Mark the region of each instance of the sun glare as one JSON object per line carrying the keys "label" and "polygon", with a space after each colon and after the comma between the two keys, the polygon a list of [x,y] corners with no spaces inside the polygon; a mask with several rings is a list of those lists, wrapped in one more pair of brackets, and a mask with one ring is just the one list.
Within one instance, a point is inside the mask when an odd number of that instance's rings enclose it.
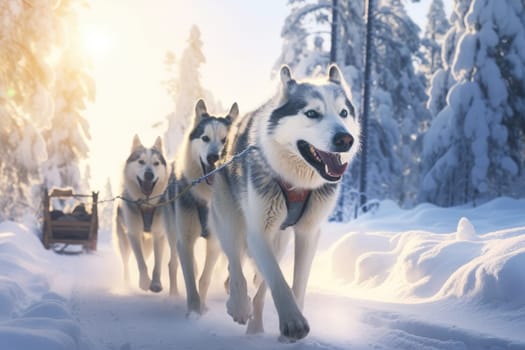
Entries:
{"label": "sun glare", "polygon": [[103,58],[107,55],[110,50],[112,45],[110,37],[108,33],[99,28],[88,28],[83,35],[83,42],[84,48],[87,54],[91,56],[95,60],[99,60]]}

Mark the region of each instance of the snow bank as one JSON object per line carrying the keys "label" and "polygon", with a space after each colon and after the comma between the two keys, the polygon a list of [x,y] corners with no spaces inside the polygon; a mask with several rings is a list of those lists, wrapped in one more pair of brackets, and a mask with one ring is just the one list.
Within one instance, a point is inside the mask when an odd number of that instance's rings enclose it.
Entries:
{"label": "snow bank", "polygon": [[449,298],[459,298],[463,301],[516,308],[525,307],[525,216],[523,212],[525,201],[501,198],[477,208],[462,207],[445,209],[426,204],[409,211],[403,211],[390,202],[384,202],[377,213],[367,215],[347,225],[345,234],[329,248],[327,254],[317,259],[329,265],[332,277],[345,292],[360,293],[369,297],[387,300],[410,302],[434,301]]}
{"label": "snow bank", "polygon": [[[324,226],[306,297],[305,312],[311,327],[311,335],[296,344],[279,344],[276,340],[278,333],[278,317],[269,294],[266,302],[264,316],[267,335],[244,336],[245,328],[234,323],[225,311],[226,295],[223,288],[225,266],[218,266],[208,300],[209,312],[197,319],[186,319],[186,298],[172,298],[165,289],[160,295],[141,291],[133,282],[131,288],[121,284],[121,264],[112,247],[104,246],[94,254],[60,256],[43,249],[41,243],[26,227],[12,223],[0,223],[0,350],[53,349],[149,349],[153,350],[202,348],[217,349],[372,349],[525,349],[525,340],[523,336],[525,297],[525,217],[525,201],[502,198],[476,208],[466,207],[444,209],[426,204],[407,211],[388,201],[381,202],[379,208],[346,225],[330,224]],[[288,279],[292,273],[292,254],[286,254],[282,266]]]}
{"label": "snow bank", "polygon": [[43,249],[42,245],[38,238],[24,226],[9,222],[2,222],[0,226],[0,348],[4,350],[19,349],[59,350],[64,349],[89,349],[87,342],[82,338],[79,324],[69,313],[66,300],[57,294],[50,291],[49,274],[55,270],[50,262],[53,258],[52,253]]}

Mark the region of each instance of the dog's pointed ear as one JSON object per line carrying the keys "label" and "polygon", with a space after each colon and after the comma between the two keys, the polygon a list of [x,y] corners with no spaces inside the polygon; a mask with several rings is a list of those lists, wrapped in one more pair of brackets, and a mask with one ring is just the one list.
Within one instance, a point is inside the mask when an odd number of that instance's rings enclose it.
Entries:
{"label": "dog's pointed ear", "polygon": [[283,88],[284,96],[288,95],[288,93],[294,89],[297,84],[293,77],[290,69],[287,65],[283,65],[280,70],[280,77]]}
{"label": "dog's pointed ear", "polygon": [[349,100],[351,100],[352,94],[352,92],[341,71],[337,65],[335,64],[331,64],[328,69],[328,80],[333,83],[340,85],[343,90],[347,96]]}
{"label": "dog's pointed ear", "polygon": [[132,148],[131,150],[132,152],[138,149],[139,148],[143,147],[142,143],[137,133],[136,135],[135,133],[132,144]]}
{"label": "dog's pointed ear", "polygon": [[290,68],[286,65],[282,65],[280,71],[280,78],[283,85],[285,85],[294,80],[292,76]]}
{"label": "dog's pointed ear", "polygon": [[159,136],[158,135],[153,146],[154,150],[155,149],[161,153],[162,153],[162,138]]}
{"label": "dog's pointed ear", "polygon": [[205,103],[203,99],[199,99],[195,107],[195,112],[197,119],[199,119],[205,114],[207,114],[207,108]]}
{"label": "dog's pointed ear", "polygon": [[336,64],[331,64],[328,69],[328,75],[329,81],[337,84],[341,84],[342,80],[342,74],[340,70]]}
{"label": "dog's pointed ear", "polygon": [[235,102],[234,102],[230,109],[229,113],[228,114],[227,119],[229,119],[231,121],[235,120],[238,116],[239,115],[239,111],[238,104]]}

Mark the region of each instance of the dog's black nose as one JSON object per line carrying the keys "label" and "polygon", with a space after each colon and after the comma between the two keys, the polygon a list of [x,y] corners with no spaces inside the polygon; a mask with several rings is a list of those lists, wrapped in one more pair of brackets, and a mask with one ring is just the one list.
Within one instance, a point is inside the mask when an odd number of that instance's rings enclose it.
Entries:
{"label": "dog's black nose", "polygon": [[209,165],[212,165],[219,160],[219,158],[218,154],[208,154],[207,157],[207,161]]}
{"label": "dog's black nose", "polygon": [[152,171],[150,170],[146,170],[145,174],[144,172],[144,177],[145,181],[151,182],[154,178],[154,175]]}
{"label": "dog's black nose", "polygon": [[352,147],[354,140],[354,138],[349,133],[345,132],[337,132],[334,136],[333,140],[333,144],[335,147],[334,151],[339,152],[346,152]]}

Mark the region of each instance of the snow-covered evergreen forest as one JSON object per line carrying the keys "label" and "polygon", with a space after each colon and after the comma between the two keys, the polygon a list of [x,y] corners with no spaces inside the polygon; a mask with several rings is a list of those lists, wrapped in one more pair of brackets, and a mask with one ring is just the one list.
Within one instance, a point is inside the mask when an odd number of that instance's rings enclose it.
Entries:
{"label": "snow-covered evergreen forest", "polygon": [[[407,209],[425,201],[445,207],[469,203],[476,205],[499,196],[524,197],[525,126],[525,84],[524,65],[525,15],[523,2],[517,1],[454,1],[451,16],[447,18],[442,0],[432,0],[425,28],[419,28],[407,14],[404,2],[397,0],[372,0],[370,66],[370,95],[368,122],[367,163],[356,162],[348,171],[334,219],[346,221],[381,199],[391,199]],[[349,1],[291,1],[290,12],[282,29],[283,49],[276,65],[289,64],[301,75],[319,74],[329,62],[336,62],[342,67],[353,89],[355,103],[363,107],[364,71],[363,42],[367,37],[363,2]],[[359,186],[362,166],[366,166],[366,187]],[[369,203],[360,208],[359,195],[363,190]]]}
{"label": "snow-covered evergreen forest", "polygon": [[[525,4],[524,0],[279,0],[270,1],[216,0],[175,1],[171,0],[0,0],[0,350],[87,350],[244,349],[373,350],[427,349],[434,350],[525,349]],[[225,281],[229,278],[226,259],[219,259],[209,291],[206,313],[187,317],[185,295],[169,295],[168,253],[161,278],[165,289],[156,294],[139,289],[136,260],[130,259],[130,282],[125,280],[116,240],[112,232],[122,166],[128,157],[133,135],[161,137],[170,164],[174,159],[199,98],[204,98],[208,109],[218,114],[237,101],[242,115],[272,96],[279,81],[279,68],[286,63],[295,77],[324,76],[330,63],[337,63],[351,88],[352,98],[363,127],[361,152],[344,174],[336,207],[329,220],[322,224],[303,307],[311,329],[307,337],[293,344],[279,342],[279,317],[268,294],[263,314],[266,334],[250,335],[227,315]],[[43,193],[54,187],[71,188],[75,194],[98,191],[98,227],[94,251],[73,243],[59,243],[46,250],[42,215],[51,214]],[[280,265],[285,279],[290,282],[295,268],[292,245],[284,251]],[[52,209],[68,214],[75,201],[53,199]],[[204,265],[205,238],[196,242],[196,270]],[[257,286],[250,279],[246,287],[253,298]],[[256,272],[247,260],[247,278]],[[412,12],[420,4],[427,14]]]}
{"label": "snow-covered evergreen forest", "polygon": [[78,44],[77,14],[85,5],[83,1],[9,1],[0,2],[0,194],[0,220],[19,219],[24,216],[35,216],[40,206],[43,186],[67,186],[79,190],[87,190],[83,186],[89,183],[89,173],[84,162],[89,154],[89,122],[83,115],[87,102],[95,99],[95,83],[91,77],[89,60]]}
{"label": "snow-covered evergreen forest", "polygon": [[[445,207],[463,204],[478,205],[499,196],[525,197],[525,9],[521,0],[454,0],[448,17],[442,0],[431,0],[424,29],[420,28],[406,12],[407,2],[399,0],[371,0],[370,35],[367,35],[367,2],[346,0],[288,0],[289,13],[282,25],[282,49],[269,76],[273,76],[280,65],[289,64],[297,77],[323,74],[329,63],[336,62],[342,69],[352,89],[354,103],[364,110],[363,102],[365,59],[370,63],[369,92],[365,164],[359,159],[348,169],[333,220],[347,221],[384,199],[391,199],[406,209],[427,201]],[[0,3],[0,61],[0,145],[1,149],[0,166],[0,220],[38,215],[43,186],[71,187],[78,191],[90,191],[89,149],[90,145],[90,122],[84,114],[88,103],[96,103],[95,85],[89,56],[79,44],[78,14],[89,9],[83,0],[32,2],[10,0]],[[168,154],[172,156],[186,126],[195,100],[203,96],[213,108],[221,109],[221,104],[201,82],[200,67],[206,63],[200,29],[195,25],[187,35],[187,47],[177,54],[166,48],[166,57],[158,60],[166,68],[166,79],[162,83],[173,106],[163,122],[155,127],[165,136]],[[370,38],[370,52],[365,56],[366,39]]]}

